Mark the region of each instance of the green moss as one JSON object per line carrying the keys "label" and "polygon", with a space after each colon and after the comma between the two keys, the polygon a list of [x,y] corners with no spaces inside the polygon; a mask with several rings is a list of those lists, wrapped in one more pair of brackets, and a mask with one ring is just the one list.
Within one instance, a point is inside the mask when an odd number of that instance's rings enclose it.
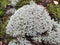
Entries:
{"label": "green moss", "polygon": [[0,18],[2,18],[3,17],[5,13],[5,9],[0,9]]}
{"label": "green moss", "polygon": [[9,1],[7,0],[2,0],[1,3],[2,7],[7,7],[5,6],[9,4]]}
{"label": "green moss", "polygon": [[55,5],[51,3],[50,3],[48,7],[49,12],[55,15],[57,19],[60,19],[60,3],[59,5]]}
{"label": "green moss", "polygon": [[8,0],[0,0],[0,18],[1,18],[5,15],[6,9],[5,10],[6,6],[10,3],[9,2]]}
{"label": "green moss", "polygon": [[18,3],[17,4],[15,8],[17,9],[21,7],[26,4],[29,4],[30,0],[26,0],[22,1],[22,0]]}
{"label": "green moss", "polygon": [[2,23],[0,26],[0,35],[1,37],[5,37],[7,38],[7,39],[9,43],[13,38],[9,36],[6,37],[6,33],[6,27],[8,23],[8,20],[6,20],[3,25]]}
{"label": "green moss", "polygon": [[9,42],[14,38],[9,37],[8,39],[7,37],[8,42]]}
{"label": "green moss", "polygon": [[56,11],[55,5],[51,3],[50,2],[48,9],[49,7],[49,11],[52,13],[55,13]]}
{"label": "green moss", "polygon": [[[23,6],[23,5],[30,4],[30,1],[32,0],[22,0],[18,3],[17,4],[15,8],[17,9]],[[32,1],[36,2],[40,1],[41,2],[43,0],[34,0]]]}
{"label": "green moss", "polygon": [[5,29],[8,22],[8,20],[3,23],[5,24],[1,24],[0,27],[0,36],[4,36],[5,34]]}
{"label": "green moss", "polygon": [[60,18],[60,7],[58,7],[57,9],[57,13],[56,11],[57,15],[56,14],[57,18]]}

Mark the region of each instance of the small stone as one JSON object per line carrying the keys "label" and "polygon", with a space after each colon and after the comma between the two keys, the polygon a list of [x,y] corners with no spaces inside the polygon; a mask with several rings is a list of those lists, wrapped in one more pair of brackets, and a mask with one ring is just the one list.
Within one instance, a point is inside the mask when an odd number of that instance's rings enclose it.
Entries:
{"label": "small stone", "polygon": [[0,45],[2,45],[3,44],[1,40],[0,43]]}

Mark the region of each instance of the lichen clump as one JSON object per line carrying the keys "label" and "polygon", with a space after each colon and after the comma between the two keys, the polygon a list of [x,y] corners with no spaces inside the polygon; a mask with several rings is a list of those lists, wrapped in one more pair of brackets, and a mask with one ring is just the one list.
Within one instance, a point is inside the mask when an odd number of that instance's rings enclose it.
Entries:
{"label": "lichen clump", "polygon": [[17,3],[21,1],[22,0],[9,0],[10,4],[10,5],[15,6],[16,6]]}
{"label": "lichen clump", "polygon": [[[26,39],[25,35],[27,35],[27,36],[32,36],[32,38],[31,39],[33,39],[34,41],[38,41],[41,42],[43,39],[44,41],[48,41],[49,43],[53,43],[54,42],[54,43],[60,43],[60,39],[59,38],[60,38],[59,34],[60,35],[60,31],[59,30],[60,29],[60,24],[57,23],[57,22],[54,21],[54,20],[51,20],[50,16],[49,15],[48,11],[42,5],[37,5],[37,4],[31,2],[31,4],[30,5],[25,5],[16,11],[15,14],[11,16],[10,19],[9,23],[8,24],[6,28],[6,33],[9,34],[11,36],[18,38],[17,40],[18,43],[17,44],[15,43],[16,39],[15,39],[15,41],[13,40],[9,43],[9,45],[13,45],[14,44],[14,45],[32,45],[29,40]],[[26,43],[26,41],[29,42],[29,44]],[[22,43],[21,40],[22,40]],[[24,37],[24,38],[23,37]],[[19,39],[19,40],[18,40]],[[25,41],[26,40],[26,41]],[[19,42],[18,41],[19,41]],[[24,42],[25,41],[25,42]],[[19,42],[20,42],[20,43]],[[25,43],[25,44],[24,44]]]}

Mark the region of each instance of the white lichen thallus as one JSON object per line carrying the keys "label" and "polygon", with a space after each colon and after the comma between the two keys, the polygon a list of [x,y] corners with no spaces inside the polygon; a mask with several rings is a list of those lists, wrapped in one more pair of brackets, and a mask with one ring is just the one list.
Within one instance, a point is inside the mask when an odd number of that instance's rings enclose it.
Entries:
{"label": "white lichen thallus", "polygon": [[[8,24],[7,27],[6,26],[7,30],[6,31],[7,34],[11,35],[11,36],[16,37],[18,41],[20,41],[18,42],[16,41],[16,39],[13,40],[9,43],[9,45],[33,45],[30,43],[30,41],[27,40],[26,41],[25,34],[27,34],[27,36],[34,36],[32,37],[33,40],[41,42],[41,40],[43,40],[48,42],[51,43],[54,42],[54,43],[60,43],[60,36],[59,36],[60,35],[60,26],[57,25],[60,25],[60,24],[58,24],[57,22],[54,21],[54,20],[51,20],[51,17],[49,15],[48,11],[44,7],[40,5],[38,5],[31,0],[30,5],[25,5],[17,10],[14,15],[12,15]],[[43,34],[44,32],[46,32],[46,35],[43,36],[40,35]],[[55,28],[53,29],[53,27]],[[23,39],[22,37],[24,37]],[[16,44],[15,42],[17,42]],[[48,33],[48,36],[47,33]],[[58,34],[56,35],[56,34]],[[21,42],[19,43],[19,42]],[[53,29],[53,30],[52,29]],[[60,44],[59,45],[60,45]]]}

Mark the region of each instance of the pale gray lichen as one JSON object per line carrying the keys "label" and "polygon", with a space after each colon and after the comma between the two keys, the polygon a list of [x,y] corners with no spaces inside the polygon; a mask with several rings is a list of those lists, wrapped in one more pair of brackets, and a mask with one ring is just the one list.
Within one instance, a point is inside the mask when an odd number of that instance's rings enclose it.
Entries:
{"label": "pale gray lichen", "polygon": [[[15,14],[10,17],[10,20],[6,28],[6,33],[10,35],[19,39],[20,40],[22,39],[20,39],[16,36],[22,37],[20,36],[24,37],[26,33],[28,36],[33,36],[32,40],[33,38],[33,40],[41,42],[41,40],[48,41],[50,43],[58,43],[59,45],[60,41],[60,30],[59,32],[60,28],[60,24],[59,24],[53,20],[51,20],[51,19],[48,12],[42,5],[38,5],[34,3],[33,3],[29,5],[25,5],[16,11]],[[48,35],[41,36],[40,34],[44,34],[42,33],[47,32]],[[25,43],[21,44],[19,45],[25,45],[23,44]],[[24,42],[23,40],[21,43]],[[9,44],[11,45],[13,43]],[[28,45],[27,42],[26,45]],[[18,45],[17,43],[16,45]],[[13,40],[13,42],[14,42],[14,41]],[[20,41],[19,40],[19,42],[20,42]]]}
{"label": "pale gray lichen", "polygon": [[[12,36],[21,35],[22,31],[24,33],[28,33],[26,34],[36,36],[37,33],[41,33],[40,34],[44,32],[52,29],[52,21],[48,13],[44,7],[40,5],[34,4],[30,5],[26,5],[17,10],[14,15],[12,15],[8,24],[6,28],[7,30],[6,31],[7,33],[10,32],[8,33],[14,35]],[[18,32],[18,33],[17,34],[17,32]]]}
{"label": "pale gray lichen", "polygon": [[[37,40],[37,41],[40,40],[41,41],[41,39],[44,40],[45,42],[49,42],[50,44],[57,44],[60,45],[60,24],[58,24],[57,22],[52,22],[55,27],[54,28],[53,30],[50,31],[48,31],[48,35],[47,36],[45,35],[45,36],[38,36],[38,37],[33,38],[36,41]],[[37,39],[39,39],[37,40]]]}
{"label": "pale gray lichen", "polygon": [[[9,45],[32,45],[28,40],[26,40],[26,38],[18,38],[17,40],[13,40],[9,43]],[[18,40],[18,41],[17,41]]]}
{"label": "pale gray lichen", "polygon": [[6,11],[6,13],[7,15],[12,14],[14,14],[16,10],[15,8],[12,8]]}
{"label": "pale gray lichen", "polygon": [[21,1],[22,0],[8,0],[10,1],[10,5],[15,6],[16,6],[17,3]]}

